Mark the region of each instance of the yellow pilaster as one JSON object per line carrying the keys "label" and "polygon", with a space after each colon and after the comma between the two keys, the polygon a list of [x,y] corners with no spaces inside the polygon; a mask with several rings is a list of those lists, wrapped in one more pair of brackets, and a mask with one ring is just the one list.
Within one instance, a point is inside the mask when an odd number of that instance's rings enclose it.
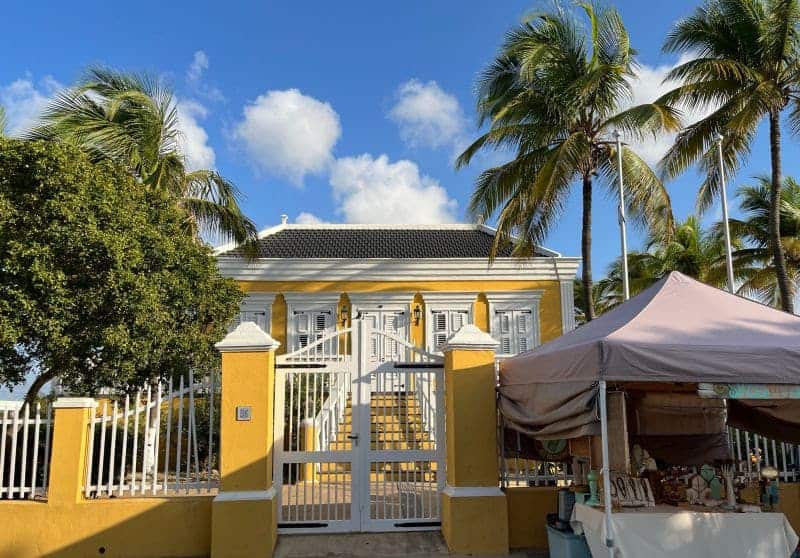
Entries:
{"label": "yellow pilaster", "polygon": [[87,463],[89,419],[94,416],[96,401],[91,398],[67,398],[57,399],[53,405],[55,411],[53,433],[51,463],[49,477],[48,502],[55,504],[75,504],[83,498],[83,485],[86,477]]}
{"label": "yellow pilaster", "polygon": [[505,494],[499,489],[498,474],[495,384],[495,348],[498,342],[474,325],[466,325],[451,337],[444,349],[445,361],[446,435],[447,485],[442,494],[442,532],[451,552],[462,554],[495,555],[507,554],[509,547],[507,502]]}
{"label": "yellow pilaster", "polygon": [[[301,429],[302,447],[303,451],[315,451],[315,434],[314,419],[304,419],[301,425]],[[315,464],[310,462],[304,464],[302,467],[302,476],[301,480],[308,482],[312,482],[314,479],[314,472]]]}
{"label": "yellow pilaster", "polygon": [[222,368],[220,434],[221,489],[213,504],[211,557],[218,558],[260,556],[271,557],[277,538],[277,516],[275,488],[273,484],[273,410],[275,377],[275,352],[279,344],[253,322],[243,322],[216,346],[222,354]]}

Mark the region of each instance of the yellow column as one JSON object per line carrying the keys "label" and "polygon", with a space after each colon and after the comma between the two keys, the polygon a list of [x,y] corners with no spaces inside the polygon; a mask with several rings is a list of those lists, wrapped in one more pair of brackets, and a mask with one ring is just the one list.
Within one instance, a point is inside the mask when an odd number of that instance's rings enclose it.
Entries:
{"label": "yellow column", "polygon": [[497,423],[495,389],[495,350],[497,343],[490,335],[471,324],[463,327],[449,339],[443,350],[445,358],[446,464],[447,485],[442,494],[442,532],[451,552],[459,554],[499,555],[508,553],[508,521],[506,496],[499,488],[497,448]]}
{"label": "yellow column", "polygon": [[275,351],[280,345],[253,322],[243,322],[215,346],[222,354],[220,437],[221,489],[212,506],[212,558],[272,556],[277,537],[277,503],[273,478],[273,429],[275,370]]}
{"label": "yellow column", "polygon": [[52,405],[55,410],[50,471],[49,476],[48,501],[53,504],[74,504],[83,498],[83,489],[88,463],[87,458],[89,439],[88,431],[90,418],[95,414],[96,402],[93,398],[73,397],[64,397],[56,400]]}

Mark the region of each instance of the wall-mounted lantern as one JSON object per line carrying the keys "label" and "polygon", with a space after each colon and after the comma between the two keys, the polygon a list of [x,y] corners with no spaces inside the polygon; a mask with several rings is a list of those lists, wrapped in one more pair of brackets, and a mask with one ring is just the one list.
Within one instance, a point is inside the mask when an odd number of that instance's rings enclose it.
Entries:
{"label": "wall-mounted lantern", "polygon": [[414,306],[413,312],[414,324],[419,325],[421,318],[422,311],[421,310],[421,306],[418,304]]}
{"label": "wall-mounted lantern", "polygon": [[340,320],[342,325],[345,326],[347,323],[349,316],[349,308],[346,306],[342,306],[340,313]]}

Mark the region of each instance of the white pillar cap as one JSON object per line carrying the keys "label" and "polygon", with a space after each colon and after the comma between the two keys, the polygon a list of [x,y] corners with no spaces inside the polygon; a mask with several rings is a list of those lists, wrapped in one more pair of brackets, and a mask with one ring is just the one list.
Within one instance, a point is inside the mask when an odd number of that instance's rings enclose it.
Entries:
{"label": "white pillar cap", "polygon": [[442,348],[443,352],[454,350],[494,350],[499,346],[499,342],[473,324],[466,324],[453,334],[448,339]]}
{"label": "white pillar cap", "polygon": [[95,399],[88,397],[60,397],[53,403],[52,407],[56,409],[61,408],[69,409],[72,408],[93,408],[97,407],[97,402]]}
{"label": "white pillar cap", "polygon": [[262,330],[255,322],[250,321],[246,321],[241,323],[221,341],[214,345],[221,352],[263,352],[277,349],[280,345],[279,341],[274,340],[271,336]]}

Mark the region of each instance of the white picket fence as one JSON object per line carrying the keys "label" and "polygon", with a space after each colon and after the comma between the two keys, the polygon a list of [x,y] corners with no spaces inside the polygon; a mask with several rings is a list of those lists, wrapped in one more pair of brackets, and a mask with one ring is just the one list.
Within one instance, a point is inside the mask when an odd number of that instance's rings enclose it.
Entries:
{"label": "white picket fence", "polygon": [[32,499],[38,497],[46,497],[49,472],[49,466],[52,435],[52,411],[50,405],[37,403],[31,412],[31,406],[26,404],[15,409],[6,407],[0,410],[0,499]]}
{"label": "white picket fence", "polygon": [[[195,494],[207,493],[218,489],[219,480],[218,463],[218,446],[215,435],[219,429],[218,373],[213,373],[196,382],[181,379],[144,387],[134,394],[101,403],[89,426],[91,442],[88,457],[89,463],[84,491],[87,498]],[[203,411],[202,421],[197,418],[200,407]],[[207,432],[199,432],[199,425],[204,426]]]}

